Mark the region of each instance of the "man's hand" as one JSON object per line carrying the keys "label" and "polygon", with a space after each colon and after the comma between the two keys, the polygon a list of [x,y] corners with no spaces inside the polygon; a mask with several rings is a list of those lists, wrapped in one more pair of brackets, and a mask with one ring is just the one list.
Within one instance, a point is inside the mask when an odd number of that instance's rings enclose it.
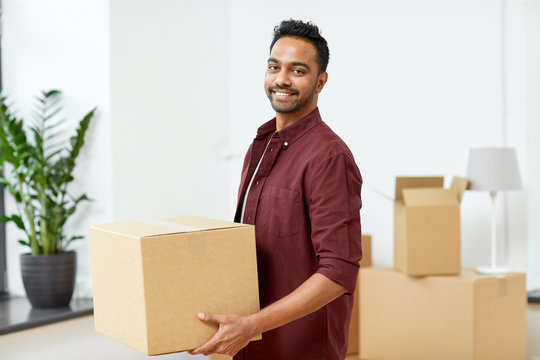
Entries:
{"label": "man's hand", "polygon": [[217,333],[204,345],[190,352],[192,354],[202,354],[206,355],[216,353],[234,356],[239,351],[246,346],[251,339],[257,335],[286,324],[313,312],[319,309],[348,291],[344,287],[321,274],[315,273],[290,294],[265,308],[248,316],[221,315],[197,314],[201,320],[218,324],[219,328]]}
{"label": "man's hand", "polygon": [[202,354],[207,355],[216,353],[233,356],[248,344],[251,339],[257,335],[255,327],[248,317],[244,317],[231,315],[215,315],[199,313],[198,316],[202,321],[215,323],[219,325],[218,332],[205,344],[196,349],[189,352],[191,355]]}

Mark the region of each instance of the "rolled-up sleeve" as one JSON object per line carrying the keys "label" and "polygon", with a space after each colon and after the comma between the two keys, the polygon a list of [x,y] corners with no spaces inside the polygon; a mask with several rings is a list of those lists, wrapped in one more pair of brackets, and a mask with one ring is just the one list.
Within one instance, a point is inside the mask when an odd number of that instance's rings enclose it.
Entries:
{"label": "rolled-up sleeve", "polygon": [[362,256],[361,243],[361,225],[360,218],[362,177],[351,155],[344,153],[339,153],[329,158],[315,170],[309,184],[309,214],[311,226],[311,237],[314,251],[317,257],[319,264],[316,272],[321,274],[341,285],[350,293],[354,293],[358,274],[359,262]]}

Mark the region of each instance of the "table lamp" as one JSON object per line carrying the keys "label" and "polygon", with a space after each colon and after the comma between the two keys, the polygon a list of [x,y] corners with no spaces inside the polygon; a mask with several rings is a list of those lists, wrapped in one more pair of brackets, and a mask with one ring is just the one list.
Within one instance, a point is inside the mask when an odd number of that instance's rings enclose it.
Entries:
{"label": "table lamp", "polygon": [[492,203],[491,208],[491,265],[477,267],[476,272],[483,274],[502,274],[510,272],[510,268],[497,265],[496,234],[496,200],[497,192],[502,191],[516,190],[521,188],[521,182],[515,149],[501,147],[499,148],[476,148],[470,150],[469,157],[467,175],[469,182],[469,190],[482,191],[489,191]]}

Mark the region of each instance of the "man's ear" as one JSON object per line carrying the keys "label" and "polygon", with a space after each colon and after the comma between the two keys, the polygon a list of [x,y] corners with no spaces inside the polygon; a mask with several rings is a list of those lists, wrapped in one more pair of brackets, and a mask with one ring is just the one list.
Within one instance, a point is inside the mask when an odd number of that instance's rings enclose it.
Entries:
{"label": "man's ear", "polygon": [[328,73],[326,72],[324,72],[318,75],[316,90],[316,93],[320,93],[322,90],[328,79]]}

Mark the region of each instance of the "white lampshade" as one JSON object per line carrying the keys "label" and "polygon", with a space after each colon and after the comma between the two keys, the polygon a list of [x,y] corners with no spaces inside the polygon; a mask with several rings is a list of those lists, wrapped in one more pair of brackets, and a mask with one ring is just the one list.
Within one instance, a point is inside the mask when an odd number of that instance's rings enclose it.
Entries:
{"label": "white lampshade", "polygon": [[476,148],[470,150],[467,174],[470,190],[491,191],[499,191],[516,190],[522,188],[516,153],[514,148]]}

